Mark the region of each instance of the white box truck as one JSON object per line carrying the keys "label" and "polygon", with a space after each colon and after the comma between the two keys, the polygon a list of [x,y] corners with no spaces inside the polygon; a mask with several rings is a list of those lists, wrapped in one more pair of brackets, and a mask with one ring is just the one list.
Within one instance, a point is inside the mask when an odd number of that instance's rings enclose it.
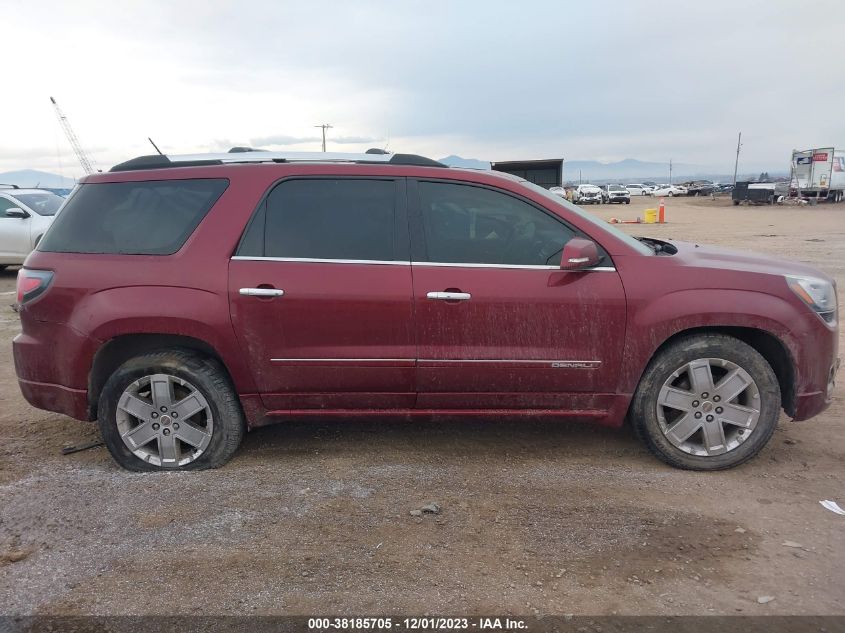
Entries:
{"label": "white box truck", "polygon": [[793,150],[792,157],[792,179],[791,186],[793,190],[797,190],[799,197],[807,199],[820,201],[841,202],[845,197],[845,152],[830,147],[812,149],[801,151]]}

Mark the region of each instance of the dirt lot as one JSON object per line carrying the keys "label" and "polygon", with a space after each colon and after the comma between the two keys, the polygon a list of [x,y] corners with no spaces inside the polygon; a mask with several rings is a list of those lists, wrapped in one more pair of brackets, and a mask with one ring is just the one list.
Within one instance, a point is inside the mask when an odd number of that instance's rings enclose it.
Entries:
{"label": "dirt lot", "polygon": [[[662,465],[639,446],[630,432],[526,421],[312,421],[261,429],[249,435],[235,459],[224,469],[200,473],[131,474],[118,469],[103,447],[63,457],[60,448],[98,439],[96,427],[28,407],[17,390],[9,342],[20,327],[12,309],[14,270],[0,274],[0,446],[0,612],[8,614],[457,614],[468,613],[561,614],[845,614],[845,519],[822,508],[818,500],[833,499],[845,505],[843,388],[831,409],[815,420],[797,424],[785,419],[760,457],[735,470],[712,474],[681,472]],[[634,233],[686,239],[766,252],[812,263],[832,273],[845,288],[845,205],[805,208],[731,207],[726,201],[667,199],[669,225],[624,227]],[[633,218],[656,201],[635,198],[630,206],[593,208],[602,217]],[[409,512],[432,500],[443,506],[441,515],[409,516]],[[759,596],[773,596],[775,600],[759,605]]]}

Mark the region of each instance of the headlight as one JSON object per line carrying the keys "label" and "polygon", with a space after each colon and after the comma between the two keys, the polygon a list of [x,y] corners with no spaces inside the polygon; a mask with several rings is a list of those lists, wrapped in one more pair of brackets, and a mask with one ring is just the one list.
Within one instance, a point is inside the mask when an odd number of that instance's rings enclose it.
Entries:
{"label": "headlight", "polygon": [[809,307],[818,314],[826,323],[832,324],[836,323],[837,309],[837,296],[834,284],[821,279],[810,277],[786,276],[786,280],[791,290]]}

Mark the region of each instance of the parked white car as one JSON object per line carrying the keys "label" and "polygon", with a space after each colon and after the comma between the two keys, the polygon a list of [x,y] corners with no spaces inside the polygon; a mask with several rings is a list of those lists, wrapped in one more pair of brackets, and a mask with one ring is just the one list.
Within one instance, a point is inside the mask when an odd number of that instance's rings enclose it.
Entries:
{"label": "parked white car", "polygon": [[672,185],[659,185],[656,189],[652,191],[652,195],[660,197],[668,196],[669,197],[687,194],[687,190],[683,187]]}
{"label": "parked white car", "polygon": [[598,204],[603,201],[602,190],[597,186],[589,184],[583,184],[577,186],[575,190],[575,201],[581,204],[588,204],[586,203]]}
{"label": "parked white car", "polygon": [[636,184],[629,184],[625,185],[631,196],[651,195],[651,189],[647,185],[635,183]]}
{"label": "parked white car", "polygon": [[20,265],[35,247],[47,229],[52,223],[55,216],[65,199],[49,191],[38,189],[26,189],[14,187],[0,188],[0,270],[9,265]]}

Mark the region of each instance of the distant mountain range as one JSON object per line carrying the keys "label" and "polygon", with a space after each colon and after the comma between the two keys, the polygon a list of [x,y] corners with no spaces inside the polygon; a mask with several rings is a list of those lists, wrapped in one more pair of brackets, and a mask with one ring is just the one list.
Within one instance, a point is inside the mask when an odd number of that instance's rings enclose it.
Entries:
{"label": "distant mountain range", "polygon": [[[617,162],[603,163],[598,161],[580,160],[564,161],[563,176],[564,182],[578,182],[579,178],[584,182],[601,182],[626,180],[628,182],[647,180],[666,182],[669,178],[668,163],[649,162],[632,159],[625,159]],[[672,178],[675,183],[682,179],[705,178],[724,181],[731,179],[732,175],[718,169],[696,165],[673,163]],[[467,159],[453,154],[439,160],[450,166],[464,168],[486,170],[490,169],[490,162],[474,159]],[[769,170],[770,174],[775,175],[775,171]]]}
{"label": "distant mountain range", "polygon": [[36,187],[53,188],[71,188],[76,184],[74,179],[64,177],[60,175],[37,170],[19,170],[0,173],[0,184],[12,184],[21,187],[32,188]]}
{"label": "distant mountain range", "polygon": [[[646,180],[661,182],[668,182],[668,165],[664,163],[650,162],[633,159],[626,159],[621,161],[608,163],[578,160],[564,161],[563,182],[576,182],[580,181],[601,183],[609,181],[620,181],[635,182]],[[71,188],[76,184],[74,179],[48,172],[27,169],[0,173],[0,184],[12,184],[24,187]],[[707,178],[714,180],[729,181],[733,176],[717,169],[687,164],[673,164],[673,181],[678,182],[682,179]],[[439,160],[448,166],[472,169],[489,170],[491,162],[451,155]],[[771,176],[784,175],[776,170],[768,170]],[[742,173],[740,179],[758,174]]]}

